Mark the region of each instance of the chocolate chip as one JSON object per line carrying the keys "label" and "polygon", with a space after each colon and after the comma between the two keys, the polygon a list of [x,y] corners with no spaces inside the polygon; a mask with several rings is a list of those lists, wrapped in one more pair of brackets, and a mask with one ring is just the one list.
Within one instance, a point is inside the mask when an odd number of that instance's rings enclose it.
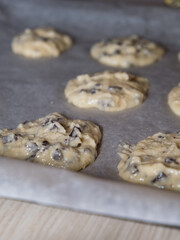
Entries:
{"label": "chocolate chip", "polygon": [[132,45],[136,45],[138,43],[139,39],[135,38],[136,39],[132,39],[131,42]]}
{"label": "chocolate chip", "polygon": [[140,48],[136,48],[136,53],[138,54],[142,52],[142,49]]}
{"label": "chocolate chip", "polygon": [[32,142],[26,144],[27,149],[31,152],[33,152],[33,154],[36,154],[39,150],[39,146],[35,143],[30,143]]}
{"label": "chocolate chip", "polygon": [[107,56],[111,56],[113,54],[108,53],[104,51],[104,53],[103,51],[99,57]]}
{"label": "chocolate chip", "polygon": [[[42,124],[43,127],[47,126],[51,124],[52,125],[50,130],[58,129],[62,128],[61,127],[62,126],[63,128],[62,122],[61,124],[59,122],[64,118],[59,118],[59,117],[55,119],[51,119],[49,118],[45,119],[45,120]],[[61,126],[58,126],[60,125],[61,125]]]}
{"label": "chocolate chip", "polygon": [[133,174],[135,174],[139,172],[139,170],[136,164],[128,164],[127,169],[129,171]]}
{"label": "chocolate chip", "polygon": [[43,146],[47,146],[50,145],[48,141],[44,140],[42,143]]}
{"label": "chocolate chip", "polygon": [[49,39],[45,37],[39,37],[40,40],[44,42],[47,42]]}
{"label": "chocolate chip", "polygon": [[23,137],[23,135],[21,134],[18,133],[14,134],[16,137]]}
{"label": "chocolate chip", "polygon": [[14,140],[17,141],[18,139],[18,135],[16,133],[14,136]]}
{"label": "chocolate chip", "polygon": [[25,125],[30,122],[28,121],[24,121],[23,124]]}
{"label": "chocolate chip", "polygon": [[42,125],[43,126],[45,126],[49,124],[50,123],[50,119],[48,118],[47,117]]}
{"label": "chocolate chip", "polygon": [[91,89],[82,89],[78,92],[84,92],[92,94],[94,94],[98,91],[100,90],[93,88]]}
{"label": "chocolate chip", "polygon": [[102,99],[98,101],[98,104],[102,106],[103,108],[107,107],[111,107],[112,105],[112,101],[110,100],[106,100]]}
{"label": "chocolate chip", "polygon": [[57,161],[60,161],[62,157],[62,153],[61,153],[60,149],[56,149],[54,154],[53,155],[53,159]]}
{"label": "chocolate chip", "polygon": [[95,86],[96,87],[100,87],[102,85],[100,83],[96,83]]}
{"label": "chocolate chip", "polygon": [[3,136],[2,139],[3,144],[5,144],[11,142],[12,142],[12,138],[11,140],[8,135],[7,136]]}
{"label": "chocolate chip", "polygon": [[52,128],[50,130],[58,129],[57,125],[55,124],[53,124]]}
{"label": "chocolate chip", "polygon": [[115,50],[114,54],[117,55],[115,54],[120,54],[121,52],[121,50],[119,48],[118,50]]}
{"label": "chocolate chip", "polygon": [[86,147],[82,150],[87,153],[92,153],[92,150],[90,148]]}
{"label": "chocolate chip", "polygon": [[63,120],[64,119],[59,117],[55,120],[59,122]]}
{"label": "chocolate chip", "polygon": [[17,141],[19,137],[22,137],[22,135],[17,133],[18,134],[14,134],[14,140]]}
{"label": "chocolate chip", "polygon": [[83,124],[80,125],[82,130],[85,130],[87,127],[87,125]]}
{"label": "chocolate chip", "polygon": [[170,157],[166,157],[164,160],[165,163],[170,164],[174,164],[178,165],[179,164],[176,160],[176,158],[172,157],[174,158]]}
{"label": "chocolate chip", "polygon": [[163,139],[167,138],[166,137],[161,135],[158,135],[158,138]]}
{"label": "chocolate chip", "polygon": [[50,144],[48,141],[44,140],[42,143],[43,151],[44,151],[49,148]]}
{"label": "chocolate chip", "polygon": [[104,52],[99,56],[101,57],[106,56],[110,57],[115,55],[116,53],[117,55],[116,51],[111,53],[105,52]]}
{"label": "chocolate chip", "polygon": [[131,169],[131,173],[134,174],[138,173],[139,172],[138,167],[134,164],[133,163],[130,167]]}
{"label": "chocolate chip", "polygon": [[94,89],[90,89],[89,92],[89,93],[94,94],[98,91],[97,90],[93,88]]}
{"label": "chocolate chip", "polygon": [[122,46],[122,41],[118,41],[116,44],[119,46]]}
{"label": "chocolate chip", "polygon": [[64,139],[64,141],[63,141],[65,145],[68,145],[69,143],[69,139]]}
{"label": "chocolate chip", "polygon": [[11,143],[12,142],[17,141],[18,138],[16,134],[8,134],[10,135],[2,136],[2,140],[3,144]]}
{"label": "chocolate chip", "polygon": [[30,155],[27,159],[26,157],[26,161],[33,162],[33,161],[36,156],[36,154],[32,154],[34,155]]}
{"label": "chocolate chip", "polygon": [[155,183],[163,179],[163,178],[167,178],[167,175],[163,172],[161,172],[150,182]]}
{"label": "chocolate chip", "polygon": [[75,137],[73,138],[79,137],[80,133],[81,133],[81,129],[78,127],[74,127],[70,134],[68,135],[71,137]]}
{"label": "chocolate chip", "polygon": [[79,92],[81,93],[82,92],[87,92],[87,89],[81,89]]}
{"label": "chocolate chip", "polygon": [[108,90],[113,91],[111,90],[115,91],[113,90],[118,91],[122,90],[122,87],[116,86],[110,86],[109,85]]}

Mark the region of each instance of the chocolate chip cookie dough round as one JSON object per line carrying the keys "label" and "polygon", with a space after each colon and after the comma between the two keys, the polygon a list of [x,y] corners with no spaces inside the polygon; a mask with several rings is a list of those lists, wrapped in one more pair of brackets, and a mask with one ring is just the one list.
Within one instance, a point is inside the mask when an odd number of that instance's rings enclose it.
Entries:
{"label": "chocolate chip cookie dough round", "polygon": [[65,91],[65,95],[69,102],[80,108],[97,108],[103,111],[121,111],[130,108],[134,107],[140,104],[146,99],[149,86],[147,79],[122,72],[117,72],[105,71],[105,72],[89,75],[87,74],[78,76],[74,79],[69,81],[66,87]]}
{"label": "chocolate chip cookie dough round", "polygon": [[121,178],[125,180],[133,183],[137,183],[141,184],[174,190],[180,190],[180,134],[175,134],[173,133],[169,134],[165,134],[160,132],[153,135],[141,141],[137,145],[121,144],[119,147],[119,153],[121,160],[118,166],[119,174]]}
{"label": "chocolate chip cookie dough round", "polygon": [[175,114],[180,116],[180,83],[179,85],[173,88],[168,95],[168,104],[171,109]]}
{"label": "chocolate chip cookie dough round", "polygon": [[172,6],[176,7],[180,7],[180,0],[165,0],[165,3]]}
{"label": "chocolate chip cookie dough round", "polygon": [[95,59],[101,63],[109,66],[116,67],[128,68],[132,66],[140,66],[140,67],[148,65],[153,63],[159,59],[163,56],[165,52],[164,49],[153,42],[135,35],[131,35],[133,36],[114,38],[112,39],[99,42],[93,45],[90,51],[91,56]]}
{"label": "chocolate chip cookie dough round", "polygon": [[178,59],[180,62],[180,51],[178,54]]}
{"label": "chocolate chip cookie dough round", "polygon": [[98,126],[91,122],[80,120],[71,120],[64,117],[58,113],[53,113],[32,122],[27,122],[19,124],[16,129],[11,130],[5,129],[0,130],[0,155],[4,156],[43,164],[77,171],[84,168],[95,160],[97,153],[97,145],[101,139],[101,133]]}
{"label": "chocolate chip cookie dough round", "polygon": [[55,57],[59,56],[62,52],[68,49],[72,46],[72,41],[70,37],[66,35],[60,33],[56,31],[52,28],[38,28],[34,29],[26,29],[23,33],[18,36],[15,37],[12,42],[12,50],[15,54],[19,54],[24,56],[28,58],[36,58],[51,57]]}

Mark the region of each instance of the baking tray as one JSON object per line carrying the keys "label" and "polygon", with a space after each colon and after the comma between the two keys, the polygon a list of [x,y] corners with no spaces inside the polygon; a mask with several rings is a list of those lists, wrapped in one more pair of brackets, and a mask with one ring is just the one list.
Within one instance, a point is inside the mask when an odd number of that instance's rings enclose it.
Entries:
{"label": "baking tray", "polygon": [[[56,111],[69,118],[93,121],[101,127],[103,133],[103,137],[98,157],[90,166],[78,173],[68,171],[10,159],[0,158],[0,196],[24,200],[48,205],[68,208],[129,219],[175,226],[180,226],[180,194],[176,192],[165,191],[123,182],[118,175],[117,166],[120,160],[117,154],[118,144],[122,142],[135,143],[159,131],[168,132],[175,132],[180,130],[180,118],[172,113],[167,104],[167,94],[180,80],[180,64],[177,60],[177,53],[180,48],[180,32],[179,28],[180,18],[180,10],[167,7],[160,1],[129,1],[125,3],[114,1],[107,2],[99,1],[77,1],[33,0],[29,1],[13,0],[0,1],[0,114],[0,128],[11,128],[26,120],[33,120]],[[101,65],[89,56],[89,50],[93,43],[102,39],[118,36],[130,35],[131,34],[138,34],[159,43],[165,47],[167,52],[164,58],[155,64],[142,68],[129,68],[128,72],[148,78],[151,86],[147,100],[140,106],[123,112],[109,113],[102,112],[95,109],[87,110],[78,108],[68,103],[65,98],[64,91],[67,81],[79,74],[100,72],[106,70],[112,70],[112,68]],[[28,27],[33,28],[40,26],[51,26],[70,35],[74,41],[74,46],[59,58],[32,60],[15,55],[11,51],[10,44],[13,37]]]}

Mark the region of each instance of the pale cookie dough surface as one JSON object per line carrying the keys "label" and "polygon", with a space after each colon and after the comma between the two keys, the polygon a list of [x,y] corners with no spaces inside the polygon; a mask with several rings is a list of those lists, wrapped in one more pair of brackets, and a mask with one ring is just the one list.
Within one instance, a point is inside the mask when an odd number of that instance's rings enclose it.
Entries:
{"label": "pale cookie dough surface", "polygon": [[153,63],[159,59],[164,55],[164,49],[153,42],[135,35],[131,35],[133,36],[125,37],[113,38],[113,39],[102,41],[93,45],[90,51],[91,56],[98,61],[103,64],[108,65],[114,67],[118,67],[127,68],[133,66],[145,66]]}
{"label": "pale cookie dough surface", "polygon": [[173,88],[168,95],[168,105],[169,105],[171,109],[175,114],[180,116],[180,83],[179,85]]}
{"label": "pale cookie dough surface", "polygon": [[170,134],[158,133],[141,141],[137,145],[121,144],[119,147],[119,153],[121,160],[118,166],[119,174],[121,178],[125,180],[130,182],[148,185],[153,186],[160,188],[164,188],[174,190],[180,190],[180,134]]}
{"label": "pale cookie dough surface", "polygon": [[165,3],[169,5],[175,6],[176,7],[180,7],[180,0],[165,0]]}
{"label": "pale cookie dough surface", "polygon": [[34,58],[51,57],[55,57],[59,56],[62,52],[70,48],[72,44],[72,41],[70,37],[54,30],[53,28],[38,28],[34,29],[27,29],[21,34],[15,37],[12,42],[12,49],[14,53],[22,55],[28,58]]}
{"label": "pale cookie dough surface", "polygon": [[97,108],[103,111],[121,111],[130,108],[134,107],[142,103],[146,98],[149,86],[147,79],[122,72],[114,72],[106,71],[102,73],[98,73],[91,75],[86,74],[77,76],[77,78],[70,81],[68,83],[65,90],[65,95],[69,102],[80,108]]}
{"label": "pale cookie dough surface", "polygon": [[0,130],[0,155],[12,158],[41,163],[41,164],[64,168],[77,171],[84,168],[95,160],[97,153],[97,145],[101,139],[101,133],[98,126],[90,122],[81,120],[70,120],[57,113],[53,113],[37,120],[32,122],[27,122],[18,125],[16,129],[11,130],[5,129]]}

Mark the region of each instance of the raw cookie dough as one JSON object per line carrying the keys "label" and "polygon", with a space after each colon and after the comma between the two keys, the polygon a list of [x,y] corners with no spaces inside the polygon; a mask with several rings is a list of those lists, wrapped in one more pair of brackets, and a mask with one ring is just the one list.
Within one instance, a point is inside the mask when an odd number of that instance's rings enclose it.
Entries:
{"label": "raw cookie dough", "polygon": [[97,145],[100,141],[101,137],[101,133],[98,126],[90,122],[79,120],[69,120],[58,113],[54,113],[32,122],[26,122],[18,125],[16,129],[11,130],[5,129],[0,130],[0,155],[4,156],[43,164],[77,171],[85,167],[94,161],[97,155]]}
{"label": "raw cookie dough", "polygon": [[133,66],[143,66],[148,65],[153,63],[159,59],[164,55],[164,49],[153,42],[150,41],[135,35],[131,35],[133,36],[125,37],[115,38],[108,40],[102,41],[93,45],[90,51],[91,56],[98,61],[103,64],[108,65],[114,67],[120,67],[127,68]]}
{"label": "raw cookie dough", "polygon": [[169,5],[175,6],[176,7],[180,7],[180,0],[165,0],[165,3]]}
{"label": "raw cookie dough", "polygon": [[180,51],[178,54],[178,59],[180,62]]}
{"label": "raw cookie dough", "polygon": [[140,104],[145,100],[149,86],[147,79],[122,72],[114,72],[106,71],[102,73],[98,73],[91,75],[86,74],[77,76],[77,78],[70,81],[67,85],[65,91],[65,95],[69,102],[80,108],[97,108],[103,111],[120,111],[125,109],[134,107]]}
{"label": "raw cookie dough", "polygon": [[180,83],[179,85],[173,88],[168,95],[168,105],[169,105],[171,109],[175,114],[180,116]]}
{"label": "raw cookie dough", "polygon": [[127,181],[135,183],[143,184],[157,187],[175,190],[180,190],[180,134],[176,134],[172,133],[170,134],[158,133],[139,142],[137,145],[121,144],[119,148],[119,153],[121,160],[118,166],[119,173],[120,177]]}
{"label": "raw cookie dough", "polygon": [[59,56],[62,52],[70,48],[72,44],[72,41],[69,36],[60,33],[51,28],[37,28],[32,30],[30,29],[26,29],[23,33],[18,36],[15,37],[12,42],[12,49],[14,53],[22,55],[29,58],[34,58],[51,57],[55,57]]}

